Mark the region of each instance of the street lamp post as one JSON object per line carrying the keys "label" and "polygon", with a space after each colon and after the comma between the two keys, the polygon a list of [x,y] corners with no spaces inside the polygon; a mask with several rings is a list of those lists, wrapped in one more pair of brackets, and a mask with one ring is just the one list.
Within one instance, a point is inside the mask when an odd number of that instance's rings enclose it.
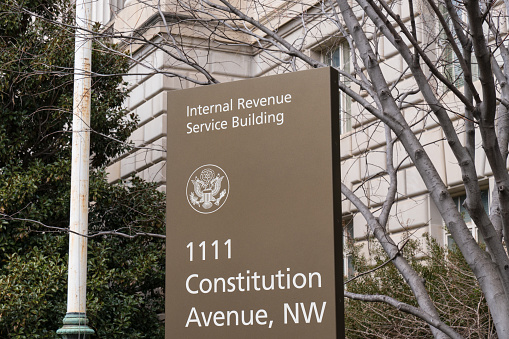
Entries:
{"label": "street lamp post", "polygon": [[65,339],[83,339],[95,333],[87,324],[86,309],[87,251],[88,219],[89,171],[90,141],[91,69],[91,0],[76,0],[75,64],[74,69],[74,82],[72,152],[70,218],[68,280],[67,313],[63,320],[63,327],[56,332]]}

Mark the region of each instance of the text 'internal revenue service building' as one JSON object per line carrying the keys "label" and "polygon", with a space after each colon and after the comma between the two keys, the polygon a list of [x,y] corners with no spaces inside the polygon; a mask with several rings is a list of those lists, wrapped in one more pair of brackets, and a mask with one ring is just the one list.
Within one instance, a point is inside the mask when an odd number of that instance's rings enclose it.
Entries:
{"label": "text 'internal revenue service building'", "polygon": [[342,241],[339,162],[339,99],[336,72],[329,68],[318,69],[178,91],[168,92],[167,221],[166,318],[166,338],[341,338],[343,331]]}

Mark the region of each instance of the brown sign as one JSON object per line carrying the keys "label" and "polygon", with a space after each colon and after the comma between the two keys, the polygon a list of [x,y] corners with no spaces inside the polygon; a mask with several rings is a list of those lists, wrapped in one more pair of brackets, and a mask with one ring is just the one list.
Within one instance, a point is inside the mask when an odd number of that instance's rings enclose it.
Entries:
{"label": "brown sign", "polygon": [[339,101],[336,72],[330,67],[185,90],[168,92],[167,232],[166,305],[166,338],[293,338],[344,338],[342,266],[342,238],[339,163]]}

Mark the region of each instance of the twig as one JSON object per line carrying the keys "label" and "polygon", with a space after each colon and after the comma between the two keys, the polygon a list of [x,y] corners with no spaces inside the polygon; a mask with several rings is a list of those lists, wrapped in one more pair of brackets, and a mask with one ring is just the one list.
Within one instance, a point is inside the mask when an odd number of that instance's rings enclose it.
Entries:
{"label": "twig", "polygon": [[133,234],[128,234],[117,231],[119,230],[105,231],[101,231],[96,233],[90,234],[85,235],[78,232],[73,231],[68,228],[47,225],[39,221],[30,219],[13,217],[3,213],[0,213],[0,219],[6,220],[27,222],[39,225],[49,229],[61,232],[72,233],[81,236],[89,238],[94,238],[99,236],[112,235],[118,236],[131,239],[142,236],[145,236],[165,239],[166,235],[152,233],[146,232],[137,232]]}
{"label": "twig", "polygon": [[344,291],[344,296],[351,299],[363,301],[368,302],[382,302],[390,305],[394,307],[400,311],[413,315],[421,319],[430,325],[441,331],[447,335],[451,338],[456,339],[463,339],[464,337],[457,333],[450,327],[438,319],[435,318],[418,308],[405,303],[399,301],[391,297],[383,295],[368,295],[358,294],[346,291]]}
{"label": "twig", "polygon": [[354,277],[351,278],[344,282],[344,286],[350,282],[363,276],[371,273],[385,266],[396,258],[402,251],[405,246],[409,241],[411,239],[407,239],[394,255],[389,259],[380,265],[370,270],[360,273]]}

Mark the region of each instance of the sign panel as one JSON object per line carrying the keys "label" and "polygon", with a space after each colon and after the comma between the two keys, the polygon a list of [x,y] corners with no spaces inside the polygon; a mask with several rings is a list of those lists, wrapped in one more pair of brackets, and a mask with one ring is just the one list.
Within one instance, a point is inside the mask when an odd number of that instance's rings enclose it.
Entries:
{"label": "sign panel", "polygon": [[167,221],[166,316],[166,338],[343,338],[342,237],[339,162],[339,101],[336,72],[330,67],[185,90],[168,92]]}

